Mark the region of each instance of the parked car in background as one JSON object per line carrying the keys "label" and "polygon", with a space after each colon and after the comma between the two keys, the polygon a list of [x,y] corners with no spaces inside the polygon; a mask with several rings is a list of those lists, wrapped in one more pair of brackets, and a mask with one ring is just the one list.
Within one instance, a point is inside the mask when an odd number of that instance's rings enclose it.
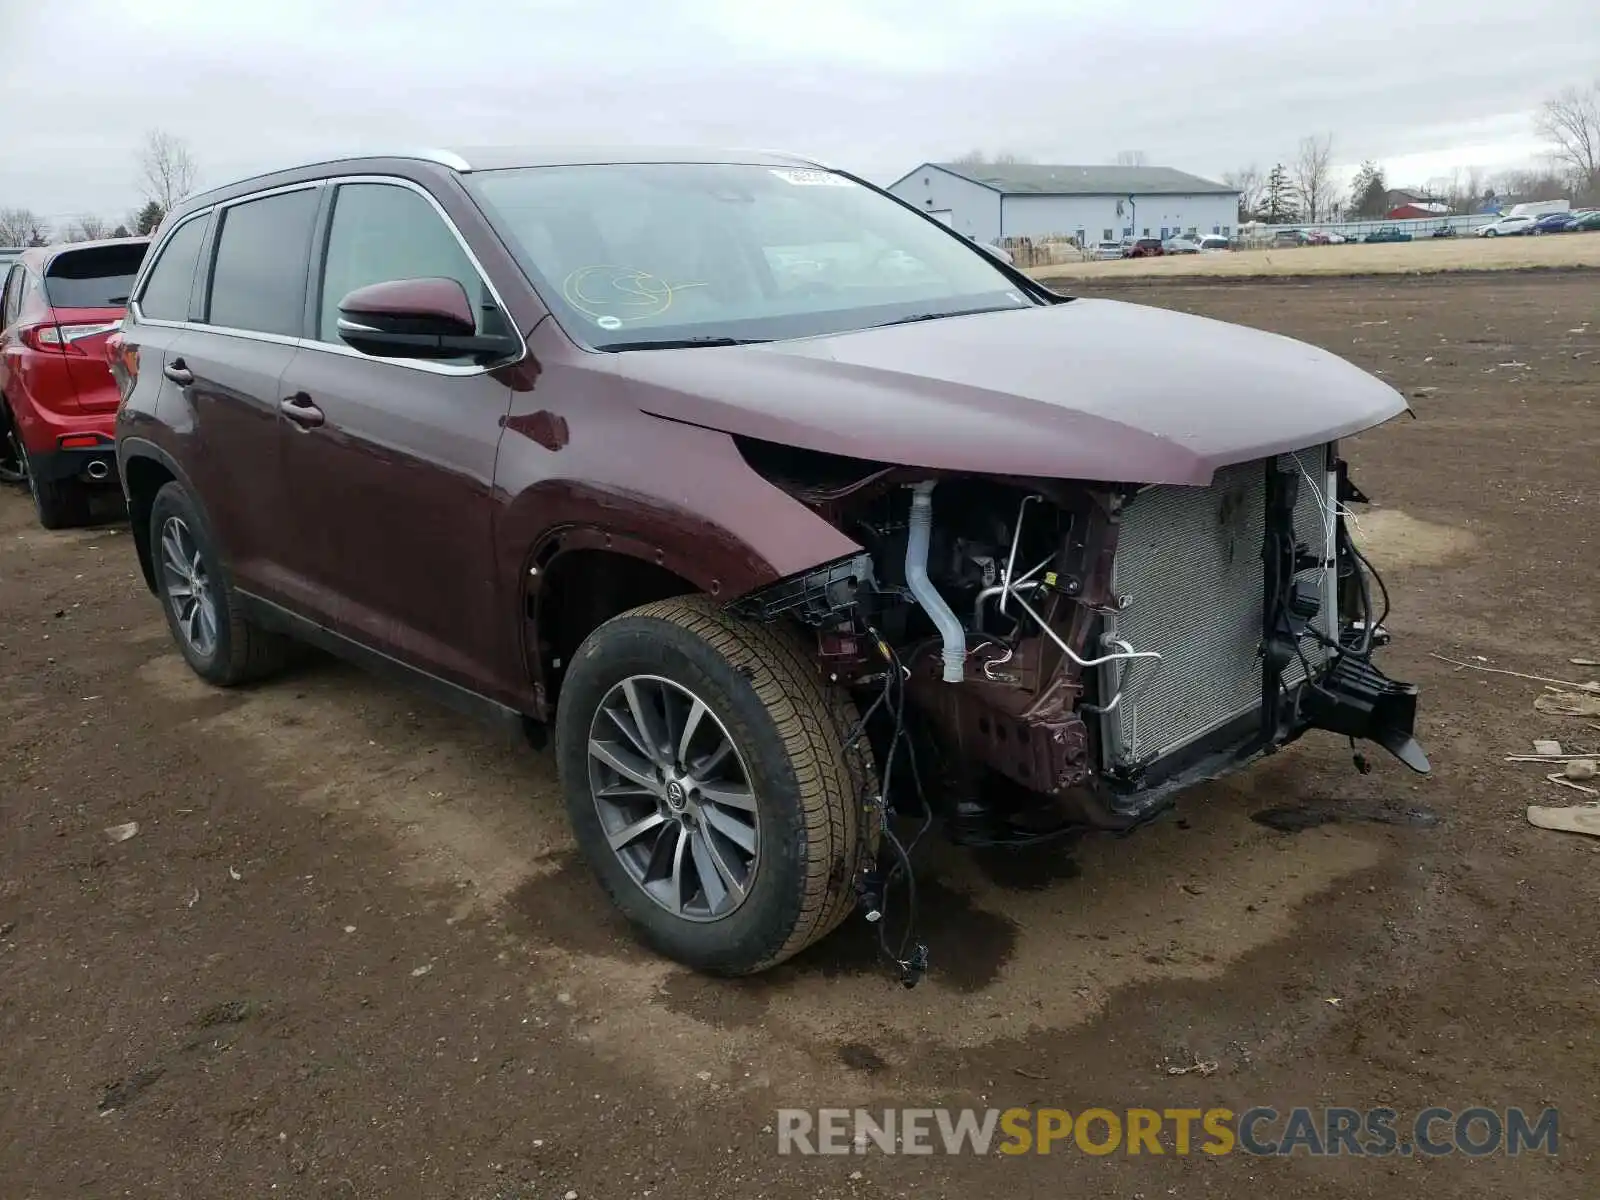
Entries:
{"label": "parked car in background", "polygon": [[1543,215],[1537,219],[1528,233],[1537,235],[1541,234],[1566,232],[1574,228],[1579,214],[1571,212],[1557,212]]}
{"label": "parked car in background", "polygon": [[1193,254],[1200,252],[1200,243],[1193,237],[1177,236],[1169,239],[1163,243],[1163,253],[1168,254]]}
{"label": "parked car in background", "polygon": [[1526,216],[1537,219],[1541,216],[1570,211],[1570,201],[1565,199],[1525,202],[1513,205],[1507,216],[1520,217]]}
{"label": "parked car in background", "polygon": [[1361,241],[1368,243],[1394,243],[1409,242],[1413,240],[1413,235],[1397,226],[1385,226],[1366,235]]}
{"label": "parked car in background", "polygon": [[1573,231],[1595,231],[1600,230],[1600,210],[1586,210],[1576,214]]}
{"label": "parked car in background", "polygon": [[25,247],[0,247],[0,270],[8,266],[15,261],[24,251]]}
{"label": "parked car in background", "polygon": [[149,244],[146,237],[48,246],[24,250],[7,270],[0,307],[0,477],[28,484],[40,523],[47,529],[61,528],[88,520],[93,492],[115,493],[114,422],[120,395],[104,354],[105,340],[122,319],[131,288]]}
{"label": "parked car in background", "polygon": [[1450,224],[1441,224],[1433,229],[1429,235],[1432,238],[1453,238],[1457,236],[1457,230],[1455,226]]}
{"label": "parked car in background", "polygon": [[1273,238],[1273,247],[1296,247],[1310,244],[1309,235],[1304,231],[1296,229],[1285,229],[1275,231]]}
{"label": "parked car in background", "polygon": [[1160,238],[1146,237],[1126,241],[1123,245],[1121,254],[1122,258],[1138,258],[1164,255],[1163,243]]}
{"label": "parked car in background", "polygon": [[1117,241],[1101,241],[1095,244],[1092,253],[1094,258],[1099,260],[1120,259],[1123,255],[1123,244]]}
{"label": "parked car in background", "polygon": [[1539,217],[1523,215],[1503,217],[1479,227],[1475,232],[1480,237],[1519,236],[1529,234]]}
{"label": "parked car in background", "polygon": [[[1418,772],[1429,766],[1413,735],[1417,689],[1385,678],[1374,664],[1373,579],[1345,525],[1343,439],[1409,411],[1395,388],[1317,346],[1152,306],[1058,295],[878,190],[803,159],[747,151],[548,155],[507,150],[313,163],[189,197],[168,218],[134,292],[116,351],[126,385],[116,444],[138,563],[183,658],[200,678],[225,687],[271,674],[297,637],[403,677],[463,709],[518,729],[553,727],[556,765],[576,841],[603,889],[653,948],[702,971],[745,975],[784,961],[852,916],[868,921],[917,894],[897,828],[940,815],[953,840],[990,847],[1095,828],[1129,832],[1168,808],[1181,788],[1228,773],[1315,730],[1377,741]],[[827,247],[823,276],[781,281],[765,265],[774,247]],[[916,277],[880,273],[872,263],[896,248],[929,268]],[[925,964],[900,952],[901,982],[915,983]]]}
{"label": "parked car in background", "polygon": [[1231,247],[1230,239],[1225,236],[1213,234],[1202,237],[1199,242],[1199,249],[1203,252],[1228,251]]}

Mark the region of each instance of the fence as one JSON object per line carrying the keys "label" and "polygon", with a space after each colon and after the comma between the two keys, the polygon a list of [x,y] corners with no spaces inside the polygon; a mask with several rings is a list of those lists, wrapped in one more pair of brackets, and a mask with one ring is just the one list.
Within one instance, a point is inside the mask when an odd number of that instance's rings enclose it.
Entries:
{"label": "fence", "polygon": [[[1240,226],[1232,242],[1234,249],[1272,247],[1281,233],[1333,233],[1354,242],[1380,229],[1397,228],[1412,235],[1413,240],[1425,240],[1435,235],[1436,231],[1448,229],[1458,236],[1470,236],[1475,229],[1498,218],[1492,214],[1457,214],[1398,220],[1380,219],[1268,225],[1262,224]],[[997,244],[1008,252],[1017,267],[1040,267],[1085,261],[1094,258],[1093,247],[1080,247],[1074,236],[1066,234],[1028,235],[1001,238]]]}
{"label": "fence", "polygon": [[1293,232],[1305,233],[1320,232],[1337,234],[1349,240],[1358,240],[1381,229],[1396,228],[1411,235],[1414,240],[1427,239],[1443,228],[1451,230],[1458,236],[1470,234],[1474,229],[1498,219],[1494,214],[1458,214],[1397,220],[1381,219],[1312,223],[1240,226],[1237,236],[1237,244],[1244,247],[1270,246],[1280,233]]}
{"label": "fence", "polygon": [[1035,236],[1018,236],[1001,238],[997,244],[1011,255],[1013,265],[1020,267],[1040,267],[1085,261],[1093,255],[1078,245],[1074,236],[1062,234],[1048,234]]}

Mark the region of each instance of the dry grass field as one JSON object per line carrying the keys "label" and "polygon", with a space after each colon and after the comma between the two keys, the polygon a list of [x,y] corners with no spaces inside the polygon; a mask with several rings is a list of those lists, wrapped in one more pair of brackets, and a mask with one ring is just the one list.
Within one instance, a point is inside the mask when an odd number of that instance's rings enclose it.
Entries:
{"label": "dry grass field", "polygon": [[[798,958],[759,978],[718,981],[679,969],[639,947],[574,851],[553,760],[398,687],[314,655],[273,681],[221,692],[196,680],[175,650],[124,525],[46,533],[20,488],[0,494],[0,1200],[560,1200],[960,1200],[1101,1197],[1194,1200],[1595,1200],[1600,1194],[1600,841],[1531,827],[1527,805],[1581,803],[1535,765],[1503,761],[1543,737],[1600,749],[1600,729],[1535,710],[1541,676],[1587,680],[1600,653],[1600,274],[1508,272],[1283,283],[1096,281],[1077,290],[1237,322],[1312,341],[1385,378],[1410,398],[1417,414],[1348,440],[1363,539],[1393,595],[1383,670],[1422,687],[1419,732],[1436,772],[1417,778],[1371,747],[1372,774],[1358,774],[1341,739],[1315,734],[1233,777],[1194,787],[1170,817],[1132,835],[1008,851],[959,851],[931,832],[916,852],[929,978],[907,993],[879,959],[876,928],[858,917]],[[1278,1140],[1293,1105],[1388,1106],[1400,1131],[1432,1105],[1561,1110],[1559,1155],[1387,1155],[1289,1156],[1177,1154],[1168,1118],[1162,1151],[1087,1155],[1066,1141],[1044,1156],[779,1155],[778,1107],[990,1107],[1276,1109],[1257,1136]],[[1523,253],[1600,244],[1600,234],[1484,247]],[[1480,246],[1357,247],[1403,260]],[[1271,257],[1331,263],[1339,250],[1304,250]],[[1451,660],[1527,673],[1526,679],[1458,668]]]}
{"label": "dry grass field", "polygon": [[1299,247],[1066,264],[1031,269],[1028,273],[1046,282],[1056,279],[1102,279],[1206,277],[1230,278],[1388,274],[1424,274],[1437,272],[1545,268],[1600,267],[1600,234],[1587,233],[1494,239],[1467,237],[1386,244]]}

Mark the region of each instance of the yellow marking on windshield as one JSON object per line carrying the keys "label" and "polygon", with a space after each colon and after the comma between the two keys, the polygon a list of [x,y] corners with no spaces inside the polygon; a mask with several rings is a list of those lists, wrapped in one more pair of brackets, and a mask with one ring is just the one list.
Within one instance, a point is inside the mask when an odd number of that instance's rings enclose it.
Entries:
{"label": "yellow marking on windshield", "polygon": [[617,265],[603,264],[580,267],[567,275],[562,284],[562,295],[573,308],[597,320],[608,318],[624,321],[637,321],[659,316],[669,310],[678,291],[709,285],[704,280],[672,284],[649,272]]}

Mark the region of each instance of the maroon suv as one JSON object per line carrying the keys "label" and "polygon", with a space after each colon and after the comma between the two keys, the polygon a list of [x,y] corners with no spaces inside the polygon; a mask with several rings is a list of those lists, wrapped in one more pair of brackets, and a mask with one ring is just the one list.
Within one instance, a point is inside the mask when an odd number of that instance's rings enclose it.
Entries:
{"label": "maroon suv", "polygon": [[1275,336],[1149,307],[1055,295],[932,219],[856,178],[781,155],[627,151],[551,157],[521,151],[332,161],[249,180],[188,200],[162,224],[112,353],[124,390],[117,449],[141,564],[188,663],[223,686],[269,674],[297,638],[416,680],[450,703],[553,737],[575,836],[613,900],[660,951],[703,970],[749,973],[783,960],[860,910],[910,982],[925,960],[910,926],[910,849],[932,821],[966,844],[1025,844],[1088,828],[1127,830],[1169,807],[1175,793],[1317,729],[1378,742],[1418,771],[1428,764],[1412,736],[1416,689],[1384,678],[1371,659],[1384,638],[1375,577],[1346,532],[1343,505],[1364,499],[1347,478],[1336,440],[1406,411],[1396,391],[1331,354]]}

